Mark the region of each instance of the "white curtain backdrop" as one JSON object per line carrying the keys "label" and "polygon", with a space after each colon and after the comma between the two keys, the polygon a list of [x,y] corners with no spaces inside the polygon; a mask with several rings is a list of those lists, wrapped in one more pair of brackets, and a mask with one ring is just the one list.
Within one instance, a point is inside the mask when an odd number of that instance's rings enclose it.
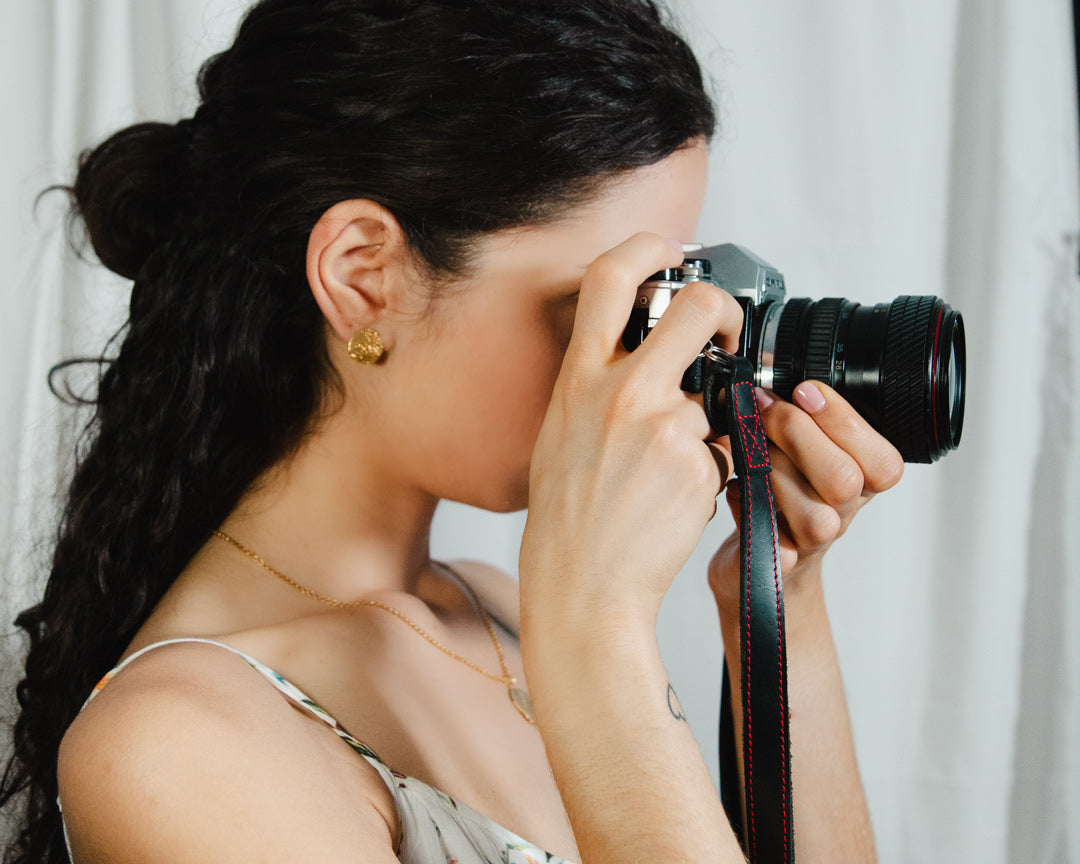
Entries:
{"label": "white curtain backdrop", "polygon": [[[719,92],[722,120],[700,241],[745,244],[784,271],[791,296],[841,296],[878,303],[902,294],[938,294],[963,312],[967,329],[969,390],[962,447],[934,466],[910,466],[902,484],[867,508],[828,559],[827,589],[882,862],[1080,863],[1080,482],[1080,174],[1070,9],[1065,0],[911,0],[907,2],[678,0],[677,10]],[[41,0],[0,9],[0,80],[4,81],[0,165],[0,260],[6,273],[0,308],[0,620],[8,622],[39,593],[60,481],[68,467],[76,419],[45,388],[46,370],[63,357],[97,352],[124,317],[127,284],[74,257],[63,237],[63,195],[34,198],[46,185],[69,181],[77,151],[135,119],[175,119],[194,106],[193,72],[203,58],[229,41],[244,0]],[[720,646],[704,565],[731,525],[721,515],[671,592],[659,622],[665,659],[703,750],[714,769]],[[514,571],[523,515],[495,516],[444,504],[435,526],[434,551],[443,557],[480,557]],[[0,705],[10,714],[23,646],[11,624],[0,624]]]}

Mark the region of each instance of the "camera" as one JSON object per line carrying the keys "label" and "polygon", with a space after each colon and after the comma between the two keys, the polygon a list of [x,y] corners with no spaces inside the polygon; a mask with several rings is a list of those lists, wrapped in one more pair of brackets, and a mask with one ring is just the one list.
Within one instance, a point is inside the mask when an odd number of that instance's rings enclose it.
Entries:
{"label": "camera", "polygon": [[[723,289],[738,299],[745,315],[737,352],[754,364],[756,384],[789,401],[795,387],[804,379],[822,380],[842,395],[872,426],[897,447],[906,462],[931,463],[959,445],[963,423],[965,390],[965,342],[962,315],[936,296],[901,296],[888,303],[865,305],[843,298],[787,298],[782,273],[753,253],[732,243],[708,247],[685,245],[683,265],[656,273],[640,286],[622,342],[629,351],[637,347],[655,325],[678,290],[691,282],[706,281]],[[684,377],[683,389],[699,391],[704,354]]]}

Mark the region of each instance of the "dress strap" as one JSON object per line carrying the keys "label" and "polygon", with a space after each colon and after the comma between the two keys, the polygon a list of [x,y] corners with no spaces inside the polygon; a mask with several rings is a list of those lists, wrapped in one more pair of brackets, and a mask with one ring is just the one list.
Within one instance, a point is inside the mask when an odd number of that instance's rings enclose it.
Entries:
{"label": "dress strap", "polygon": [[305,713],[323,722],[362,756],[382,762],[373,750],[349,734],[332,715],[295,685],[273,670],[241,651],[227,644],[209,639],[193,637],[185,637],[160,641],[144,647],[129,656],[103,676],[83,705],[84,708],[107,683],[133,661],[150,651],[168,645],[184,643],[202,643],[217,646],[228,650],[242,659],[258,672],[287,699]]}

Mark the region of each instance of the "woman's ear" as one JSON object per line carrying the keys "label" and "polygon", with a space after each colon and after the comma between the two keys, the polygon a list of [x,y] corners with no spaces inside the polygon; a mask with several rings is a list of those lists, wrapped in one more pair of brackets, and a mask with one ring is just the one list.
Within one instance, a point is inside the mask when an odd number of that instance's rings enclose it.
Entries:
{"label": "woman's ear", "polygon": [[[399,267],[407,260],[404,232],[391,212],[381,205],[365,198],[338,202],[324,213],[311,231],[307,252],[306,269],[309,285],[315,299],[332,329],[346,343],[357,330],[365,328],[379,329],[380,319],[390,299],[389,294],[400,281],[390,278],[390,271]],[[380,332],[385,342],[389,334]]]}

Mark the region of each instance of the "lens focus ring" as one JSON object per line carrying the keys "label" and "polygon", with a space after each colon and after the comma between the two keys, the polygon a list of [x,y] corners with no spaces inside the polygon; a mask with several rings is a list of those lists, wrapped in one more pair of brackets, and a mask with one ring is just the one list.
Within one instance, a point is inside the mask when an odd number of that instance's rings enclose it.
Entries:
{"label": "lens focus ring", "polygon": [[787,302],[782,311],[776,332],[775,345],[768,346],[773,355],[773,391],[783,399],[790,400],[795,386],[803,380],[799,375],[802,355],[799,345],[805,335],[803,323],[808,309],[815,303],[808,298],[792,298]]}
{"label": "lens focus ring", "polygon": [[841,310],[845,301],[841,298],[825,298],[815,304],[810,312],[805,353],[805,367],[803,377],[823,381],[831,386],[835,383],[833,375],[833,363],[836,344],[836,327]]}
{"label": "lens focus ring", "polygon": [[911,456],[907,461],[931,462],[930,448],[932,443],[927,432],[927,417],[930,411],[929,372],[925,360],[930,321],[937,298],[929,296],[900,296],[890,305],[885,356],[889,358],[883,369],[882,387],[883,433],[902,452]]}

